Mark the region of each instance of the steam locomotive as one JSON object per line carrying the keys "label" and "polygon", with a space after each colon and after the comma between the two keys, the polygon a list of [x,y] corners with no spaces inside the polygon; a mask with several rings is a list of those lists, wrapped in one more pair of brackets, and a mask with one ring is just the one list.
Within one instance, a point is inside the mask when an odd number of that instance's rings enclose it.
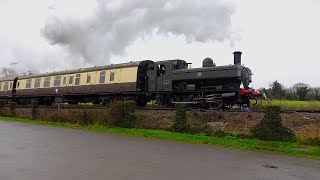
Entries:
{"label": "steam locomotive", "polygon": [[157,61],[148,60],[103,66],[79,69],[17,77],[12,78],[0,79],[0,99],[17,102],[19,104],[29,104],[33,101],[37,101],[42,105],[51,105],[55,103],[67,103],[72,104],[92,102],[94,104],[105,104],[115,100],[135,100],[139,106],[145,106],[148,102],[153,101],[157,104],[172,106],[176,104],[186,104],[191,107],[198,108],[225,109],[229,109],[237,104],[243,107],[248,107],[251,99],[263,95],[249,87],[252,80],[252,73],[250,69],[241,65],[241,52],[234,52],[234,65],[216,66],[212,59],[208,58],[204,59],[202,68],[190,68],[190,64],[183,60],[177,59],[173,60]]}

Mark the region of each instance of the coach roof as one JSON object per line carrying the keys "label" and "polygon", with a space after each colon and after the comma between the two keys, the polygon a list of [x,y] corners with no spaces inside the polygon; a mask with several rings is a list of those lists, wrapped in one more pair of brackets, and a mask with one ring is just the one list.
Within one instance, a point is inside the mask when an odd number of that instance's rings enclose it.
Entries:
{"label": "coach roof", "polygon": [[100,66],[87,68],[82,68],[71,70],[62,71],[56,72],[45,73],[41,74],[37,74],[20,77],[18,78],[21,79],[25,79],[42,77],[51,76],[55,76],[67,74],[72,74],[88,72],[97,71],[107,70],[114,69],[132,67],[137,67],[140,63],[142,61],[137,61],[135,62],[124,63],[118,64],[113,64],[104,66]]}
{"label": "coach roof", "polygon": [[10,77],[6,78],[0,78],[0,82],[10,81],[14,81],[15,77]]}

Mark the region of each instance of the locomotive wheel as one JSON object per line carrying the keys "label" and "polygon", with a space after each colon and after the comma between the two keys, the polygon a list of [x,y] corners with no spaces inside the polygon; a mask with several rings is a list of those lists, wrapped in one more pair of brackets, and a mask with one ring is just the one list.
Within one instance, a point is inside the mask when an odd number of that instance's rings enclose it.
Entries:
{"label": "locomotive wheel", "polygon": [[53,102],[55,101],[50,100],[46,101],[45,105],[46,103],[46,106],[51,106],[55,103]]}
{"label": "locomotive wheel", "polygon": [[72,100],[74,101],[69,101],[68,104],[77,105],[78,103],[78,101]]}
{"label": "locomotive wheel", "polygon": [[168,95],[166,98],[166,103],[169,107],[173,107],[176,105],[172,102],[180,102],[180,96],[176,95]]}
{"label": "locomotive wheel", "polygon": [[148,102],[149,101],[143,100],[139,100],[141,101],[137,101],[137,105],[140,107],[145,107]]}
{"label": "locomotive wheel", "polygon": [[[195,99],[200,98],[196,95],[192,94],[190,94],[187,99],[189,102],[193,102]],[[200,104],[188,104],[189,107],[194,108],[199,108],[200,106]]]}
{"label": "locomotive wheel", "polygon": [[218,110],[222,108],[223,104],[223,100],[222,102],[221,98],[214,98],[213,101],[208,103],[209,108],[214,110]]}
{"label": "locomotive wheel", "polygon": [[221,109],[228,110],[232,109],[234,105],[230,104],[226,104],[222,106]]}
{"label": "locomotive wheel", "polygon": [[47,97],[43,100],[45,101],[45,105],[48,106],[52,106],[54,103],[54,98],[50,97]]}
{"label": "locomotive wheel", "polygon": [[97,98],[96,98],[91,102],[95,105],[97,105],[101,104],[101,99]]}

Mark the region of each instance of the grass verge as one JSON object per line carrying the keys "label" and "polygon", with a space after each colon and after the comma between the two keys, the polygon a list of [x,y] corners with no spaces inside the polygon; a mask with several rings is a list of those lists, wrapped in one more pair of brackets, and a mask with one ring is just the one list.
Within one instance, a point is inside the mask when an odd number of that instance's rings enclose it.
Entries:
{"label": "grass verge", "polygon": [[85,130],[95,132],[110,134],[114,134],[132,136],[149,138],[154,139],[162,139],[172,141],[181,142],[185,142],[199,144],[204,144],[217,146],[249,150],[269,152],[279,154],[284,154],[292,156],[316,159],[320,159],[320,147],[302,145],[294,143],[282,142],[263,141],[251,139],[240,139],[233,137],[217,138],[219,137],[211,137],[203,135],[192,135],[188,134],[171,132],[160,130],[137,129],[117,128],[110,128],[103,126],[96,125],[84,126],[73,124],[53,122],[49,122],[36,120],[23,119],[15,118],[4,117],[0,117],[0,121],[6,121],[17,122],[42,125],[59,127],[64,128],[68,128]]}
{"label": "grass verge", "polygon": [[278,100],[275,99],[271,100],[259,100],[257,105],[252,108],[255,109],[265,109],[266,106],[274,105],[279,106],[281,106],[282,110],[320,110],[320,101],[298,101],[282,100]]}

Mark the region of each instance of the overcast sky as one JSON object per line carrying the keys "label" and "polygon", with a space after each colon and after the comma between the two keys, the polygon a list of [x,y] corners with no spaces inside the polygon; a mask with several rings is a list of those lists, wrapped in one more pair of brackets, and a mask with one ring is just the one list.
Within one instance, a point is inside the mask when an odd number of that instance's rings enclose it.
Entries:
{"label": "overcast sky", "polygon": [[252,86],[256,88],[269,86],[272,81],[277,80],[287,87],[299,82],[304,82],[313,86],[320,86],[319,56],[320,28],[320,2],[316,0],[218,0],[183,1],[179,0],[85,0],[30,0],[26,1],[16,0],[0,0],[0,67],[9,67],[11,62],[18,62],[13,67],[20,71],[31,70],[37,72],[51,71],[147,59],[157,60],[181,58],[193,63],[193,67],[200,67],[203,59],[210,56],[217,65],[233,64],[233,51],[238,50],[243,52],[242,63],[251,68],[254,74]]}

